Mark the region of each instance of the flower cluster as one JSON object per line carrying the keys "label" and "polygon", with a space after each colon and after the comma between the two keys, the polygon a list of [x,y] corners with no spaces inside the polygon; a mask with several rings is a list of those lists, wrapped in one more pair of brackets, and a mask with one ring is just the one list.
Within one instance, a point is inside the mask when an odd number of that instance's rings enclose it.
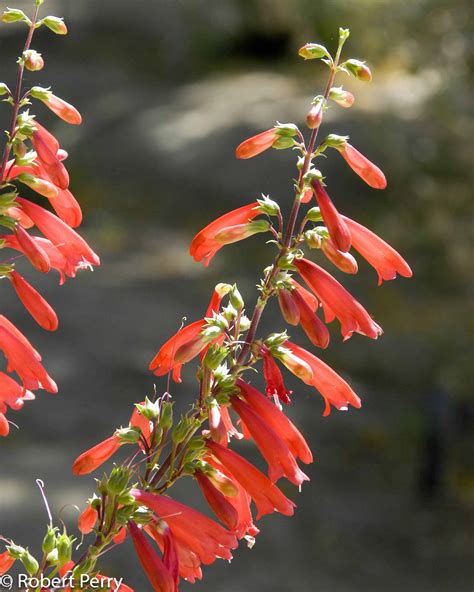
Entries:
{"label": "flower cluster", "polygon": [[[34,32],[43,25],[60,35],[68,31],[62,20],[51,16],[38,20],[38,10],[42,2],[36,2],[36,12],[31,20],[19,9],[6,9],[2,17],[4,23],[21,22],[27,26],[28,32],[25,47],[18,61],[17,84],[12,92],[5,83],[0,83],[0,93],[12,109],[11,123],[2,157],[0,173],[0,224],[7,230],[0,235],[0,248],[20,252],[37,272],[44,273],[57,270],[62,285],[67,277],[75,277],[77,270],[99,265],[99,258],[80,235],[74,229],[82,223],[81,207],[69,189],[69,175],[64,163],[68,155],[53,135],[40,124],[28,108],[34,100],[39,100],[63,121],[73,125],[81,124],[81,116],[77,109],[45,88],[35,86],[23,91],[23,77],[25,70],[36,72],[44,67],[44,58],[30,46]],[[40,356],[27,339],[8,319],[0,315],[0,347],[7,361],[6,372],[15,372],[23,384],[19,384],[6,373],[0,372],[0,436],[8,436],[10,425],[5,415],[8,407],[15,410],[20,409],[25,402],[34,398],[33,390],[44,389],[53,393],[57,392],[57,387],[42,365]],[[58,328],[58,319],[54,310],[38,291],[15,269],[13,256],[0,264],[0,276],[9,280],[14,291],[33,319],[45,330],[54,331]],[[20,196],[17,184],[22,185],[45,199],[55,213],[31,200]],[[39,230],[41,235],[32,232]]]}
{"label": "flower cluster", "polygon": [[[325,178],[312,162],[330,148],[336,149],[353,170],[370,186],[381,190],[387,184],[383,172],[348,142],[348,137],[331,134],[317,144],[318,132],[331,100],[347,109],[354,103],[354,95],[333,85],[336,75],[344,72],[366,82],[372,78],[369,67],[354,58],[341,63],[341,51],[350,31],[341,28],[336,56],[317,43],[306,44],[299,52],[304,59],[321,59],[330,69],[325,93],[314,98],[306,118],[310,130],[309,141],[295,124],[279,124],[239,144],[235,156],[246,160],[271,148],[296,150],[298,175],[291,211],[286,221],[279,204],[267,196],[220,216],[199,232],[191,242],[190,255],[207,266],[221,248],[259,233],[271,233],[276,252],[273,263],[264,270],[254,311],[247,317],[244,300],[236,284],[219,283],[214,289],[208,306],[201,319],[184,326],[161,347],[149,365],[152,373],[180,383],[183,366],[197,358],[199,391],[189,411],[177,418],[169,391],[136,404],[128,424],[81,454],[72,465],[74,475],[89,475],[113,457],[118,464],[98,481],[97,490],[78,519],[78,528],[83,535],[94,534],[94,541],[77,561],[70,559],[74,538],[50,525],[43,544],[43,556],[39,562],[27,550],[10,543],[3,557],[4,572],[18,559],[34,576],[49,570],[69,570],[75,582],[84,574],[99,576],[97,561],[102,553],[129,538],[153,590],[160,592],[177,592],[181,579],[193,582],[202,578],[202,567],[220,559],[231,560],[233,551],[243,538],[251,548],[259,531],[256,522],[274,511],[291,517],[296,505],[279,487],[283,478],[299,489],[308,478],[298,463],[309,464],[314,459],[305,438],[283,410],[293,401],[284,381],[285,369],[319,392],[324,402],[324,416],[332,409],[361,408],[361,400],[348,383],[314,353],[314,348],[327,349],[330,339],[329,325],[337,318],[344,341],[356,332],[376,340],[383,332],[364,307],[329,272],[304,254],[303,247],[318,252],[343,273],[356,274],[359,268],[351,248],[376,269],[380,282],[400,276],[411,277],[410,267],[396,251],[363,225],[340,214],[326,189]],[[285,330],[258,337],[259,323],[269,299],[277,298],[284,321],[291,326],[301,325],[310,345],[303,347],[293,342]],[[212,518],[167,495],[172,485],[183,477],[191,478],[209,507]],[[239,440],[251,440],[260,453],[263,471],[241,455]],[[251,383],[250,369],[262,369],[266,388],[260,389]],[[123,450],[130,451],[124,460],[116,460]],[[31,204],[22,209],[30,217]]]}

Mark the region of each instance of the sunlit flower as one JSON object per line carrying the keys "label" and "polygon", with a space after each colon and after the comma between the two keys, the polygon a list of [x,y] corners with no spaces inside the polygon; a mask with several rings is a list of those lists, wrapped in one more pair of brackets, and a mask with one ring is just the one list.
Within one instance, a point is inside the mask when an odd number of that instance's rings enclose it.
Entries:
{"label": "sunlit flower", "polygon": [[58,326],[58,319],[56,313],[46,300],[42,297],[40,293],[35,289],[16,271],[12,271],[8,276],[20,300],[31,315],[40,326],[46,330],[55,331]]}
{"label": "sunlit flower", "polygon": [[282,477],[285,477],[299,487],[304,481],[310,479],[301,470],[297,464],[294,456],[283,439],[272,428],[264,419],[260,414],[256,413],[253,408],[236,396],[232,396],[231,399],[232,408],[238,413],[251,435],[262,455],[268,463],[269,470],[268,474],[271,481],[275,482]]}
{"label": "sunlit flower", "polygon": [[41,356],[32,346],[23,334],[4,316],[0,314],[0,347],[8,361],[7,370],[9,373],[15,371],[22,381],[25,388],[33,391],[42,388],[52,393],[57,393],[57,387],[55,383],[47,373],[41,363]]}
{"label": "sunlit flower", "polygon": [[347,141],[340,146],[335,146],[347,163],[358,176],[359,176],[370,186],[377,189],[383,189],[387,186],[387,182],[384,173],[373,163],[350,144]]}
{"label": "sunlit flower", "polygon": [[146,537],[141,530],[133,521],[129,521],[128,527],[137,555],[146,575],[152,586],[155,592],[176,592],[177,588],[172,576],[155,550],[151,543]]}
{"label": "sunlit flower", "polygon": [[91,448],[87,450],[83,453],[74,461],[72,469],[73,474],[78,475],[85,475],[95,470],[103,464],[116,453],[122,444],[119,439],[118,435],[114,434]]}
{"label": "sunlit flower", "polygon": [[257,507],[257,519],[266,514],[270,514],[276,511],[288,516],[293,515],[295,505],[292,501],[285,497],[278,487],[270,481],[270,479],[245,459],[241,456],[233,451],[214,442],[208,441],[207,446],[212,453],[219,461],[250,495]]}
{"label": "sunlit flower", "polygon": [[357,408],[361,407],[360,399],[354,392],[348,383],[326,364],[321,360],[306,350],[287,340],[279,352],[279,357],[289,370],[293,371],[291,365],[287,364],[286,360],[290,352],[293,360],[295,358],[309,367],[311,374],[299,375],[295,373],[303,382],[316,388],[321,394],[325,400],[326,404],[324,415],[330,414],[330,404],[334,405],[338,410],[346,410],[349,404]]}
{"label": "sunlit flower", "polygon": [[283,377],[280,370],[273,357],[269,349],[262,346],[261,351],[263,358],[263,372],[266,383],[266,394],[270,397],[277,396],[279,401],[285,404],[291,403],[290,395],[291,395],[293,391],[287,389],[283,381]]}
{"label": "sunlit flower", "polygon": [[[204,266],[207,266],[218,250],[228,242],[234,242],[245,237],[245,227],[257,216],[261,214],[258,202],[257,201],[227,213],[213,221],[199,232],[192,241],[190,247],[190,255],[198,262],[204,259]],[[236,240],[231,240],[232,236],[222,238],[227,229],[238,226],[237,236],[232,237]],[[217,240],[220,233],[221,239]]]}
{"label": "sunlit flower", "polygon": [[347,252],[350,248],[351,244],[351,236],[348,228],[322,184],[318,180],[314,180],[312,184],[318,205],[320,209],[323,220],[328,230],[330,236],[337,249],[343,252]]}
{"label": "sunlit flower", "polygon": [[330,274],[314,263],[303,258],[295,260],[294,264],[298,269],[299,273],[326,307],[328,307],[341,322],[341,332],[344,340],[350,338],[354,331],[375,339],[382,334],[382,330],[380,326],[375,323],[363,306],[334,278]]}
{"label": "sunlit flower", "polygon": [[257,155],[269,149],[278,137],[278,128],[274,127],[245,140],[236,149],[235,154],[238,159],[248,159]]}
{"label": "sunlit flower", "polygon": [[79,531],[83,534],[89,534],[93,530],[98,518],[98,513],[96,509],[92,505],[88,504],[85,509],[80,515],[78,519],[78,527]]}
{"label": "sunlit flower", "polygon": [[413,273],[408,264],[395,249],[374,233],[362,225],[349,218],[344,216],[344,219],[351,231],[354,249],[360,253],[377,272],[378,276],[378,285],[381,285],[383,280],[391,280],[396,278],[397,273],[404,277],[412,277]]}

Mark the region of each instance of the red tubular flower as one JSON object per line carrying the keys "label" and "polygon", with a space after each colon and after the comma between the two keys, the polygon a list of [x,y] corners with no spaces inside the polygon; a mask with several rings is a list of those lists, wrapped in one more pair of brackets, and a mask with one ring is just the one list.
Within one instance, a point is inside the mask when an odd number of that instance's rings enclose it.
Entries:
{"label": "red tubular flower", "polygon": [[14,380],[4,373],[0,372],[0,436],[4,437],[8,435],[10,430],[10,426],[5,416],[7,410],[7,406],[14,410],[18,410],[22,408],[25,401],[31,400],[35,399],[35,395],[30,391],[23,388]]}
{"label": "red tubular flower", "polygon": [[[55,269],[60,274],[60,286],[65,282],[66,275],[70,277],[75,277],[77,269],[81,267],[79,265],[75,267],[71,265],[60,251],[53,245],[51,241],[42,237],[34,236],[30,236],[34,244],[45,253],[49,260],[51,268]],[[17,250],[24,253],[24,247],[19,244],[18,237],[15,235],[2,235],[0,238],[5,241],[5,247]]]}
{"label": "red tubular flower", "polygon": [[228,448],[223,447],[216,443],[208,441],[207,446],[212,453],[217,459],[242,487],[246,490],[257,506],[257,519],[266,514],[270,514],[276,511],[288,516],[293,515],[295,504],[283,495],[279,488],[275,485],[260,471],[250,463],[238,454]]}
{"label": "red tubular flower", "polygon": [[261,350],[263,357],[263,372],[266,383],[266,394],[270,397],[277,396],[279,401],[285,404],[290,404],[291,400],[289,396],[293,391],[286,389],[281,372],[272,355],[269,349],[264,346]]}
{"label": "red tubular flower", "polygon": [[40,134],[42,139],[46,144],[50,152],[57,155],[59,150],[60,150],[60,146],[59,142],[55,136],[44,127],[35,119],[34,124],[36,131]]}
{"label": "red tubular flower", "polygon": [[15,229],[15,236],[19,246],[33,266],[39,271],[47,274],[51,268],[51,262],[46,252],[30,235],[19,223]]}
{"label": "red tubular flower", "polygon": [[236,411],[244,422],[262,455],[268,463],[270,480],[275,483],[280,477],[285,477],[299,487],[305,481],[310,479],[301,471],[296,462],[295,457],[292,453],[284,440],[266,423],[262,417],[258,414],[246,403],[234,395],[231,399],[232,408]]}
{"label": "red tubular flower", "polygon": [[200,469],[195,472],[195,477],[204,496],[209,505],[217,517],[229,530],[234,531],[238,525],[238,519],[239,517],[237,511],[231,503],[227,499],[212,483],[208,478]]}
{"label": "red tubular flower", "polygon": [[[177,382],[181,382],[180,373],[183,363],[187,362],[197,355],[203,350],[207,343],[205,339],[200,335],[205,325],[204,319],[194,322],[182,328],[162,346],[151,362],[149,368],[155,375],[159,376],[166,375],[171,369],[173,372],[173,379]],[[176,360],[176,353],[184,346],[191,344],[193,347],[187,350],[185,357],[181,356],[180,361]]]}
{"label": "red tubular flower", "polygon": [[336,148],[347,163],[357,175],[361,177],[368,185],[376,189],[383,189],[387,187],[387,182],[384,173],[373,163],[363,155],[349,143],[347,142]]}
{"label": "red tubular flower", "polygon": [[96,509],[95,509],[89,504],[81,514],[78,519],[78,527],[79,531],[83,534],[89,534],[93,530],[98,518],[98,514]]}
{"label": "red tubular flower", "polygon": [[360,224],[349,218],[343,217],[350,230],[353,238],[353,247],[376,269],[378,276],[378,285],[381,285],[383,280],[391,280],[396,278],[397,273],[404,277],[412,277],[413,273],[408,264],[397,251],[374,233]]}
{"label": "red tubular flower", "polygon": [[40,326],[46,330],[55,331],[58,326],[58,319],[56,313],[44,298],[19,274],[13,270],[8,276],[20,300],[31,315]]}
{"label": "red tubular flower", "polygon": [[[179,576],[190,583],[195,583],[196,579],[202,579],[201,561],[198,555],[191,549],[182,543],[173,535],[174,544],[178,557],[178,568]],[[150,523],[143,528],[156,543],[164,554],[166,543],[162,527],[160,525],[164,522],[156,519],[155,523]]]}
{"label": "red tubular flower", "polygon": [[217,486],[221,487],[222,478],[225,477],[231,482],[231,488],[228,484],[220,490],[226,498],[226,500],[236,509],[238,516],[238,523],[235,529],[235,534],[239,539],[246,538],[251,542],[256,535],[260,532],[253,522],[253,518],[250,506],[252,499],[240,483],[236,481],[232,474],[215,458],[209,455],[205,459],[208,464],[214,468],[215,472],[210,474],[209,479]]}
{"label": "red tubular flower", "polygon": [[3,412],[0,412],[0,437],[4,437],[8,436],[10,430],[9,423],[5,416]]}
{"label": "red tubular flower", "polygon": [[350,253],[339,251],[335,246],[331,239],[323,239],[321,243],[321,250],[325,255],[337,268],[346,273],[351,274],[356,274],[358,270],[357,262]]}
{"label": "red tubular flower", "polygon": [[73,474],[78,475],[84,475],[93,471],[99,467],[115,454],[120,447],[121,443],[118,436],[115,434],[108,438],[84,452],[74,461],[72,469]]}
{"label": "red tubular flower", "polygon": [[227,213],[213,221],[199,232],[192,241],[190,247],[190,255],[198,262],[204,259],[204,266],[208,266],[216,252],[225,244],[216,240],[216,235],[230,227],[245,225],[261,213],[258,202],[257,201]]}
{"label": "red tubular flower", "polygon": [[235,154],[238,159],[249,159],[269,149],[278,137],[278,129],[274,127],[245,140],[236,149]]}
{"label": "red tubular flower", "polygon": [[313,312],[316,312],[319,306],[319,302],[317,298],[310,292],[295,280],[292,277],[291,283],[305,301],[306,303]]}
{"label": "red tubular flower", "polygon": [[[110,588],[106,591],[102,588],[100,588],[103,592],[134,592],[134,590],[122,582],[117,589],[116,583],[113,588]],[[98,573],[93,576],[96,578],[104,585],[110,584],[111,579],[110,576],[106,576]],[[66,590],[63,592],[67,592]]]}
{"label": "red tubular flower", "polygon": [[163,562],[165,566],[171,574],[176,586],[176,590],[178,589],[179,579],[179,556],[176,542],[172,533],[166,522],[160,521],[159,528],[163,535],[164,544],[163,549]]}
{"label": "red tubular flower", "polygon": [[177,592],[177,587],[172,576],[157,553],[152,545],[148,540],[143,533],[133,521],[129,521],[128,528],[138,557],[146,575],[152,586],[155,592]]}
{"label": "red tubular flower", "polygon": [[219,524],[197,511],[181,503],[162,495],[142,491],[138,489],[132,489],[131,493],[139,503],[149,508],[160,518],[165,519],[178,543],[194,551],[202,563],[209,564],[219,558],[230,560],[232,557],[231,550],[237,548],[237,541],[235,535],[227,530]]}
{"label": "red tubular flower", "polygon": [[125,541],[127,534],[127,529],[123,526],[113,538],[113,542],[117,545],[121,544]]}
{"label": "red tubular flower", "polygon": [[348,228],[322,184],[317,180],[313,180],[312,185],[320,211],[331,238],[337,249],[343,252],[347,252],[350,248],[351,244],[351,236]]}
{"label": "red tubular flower", "polygon": [[341,322],[341,332],[344,340],[350,338],[354,331],[375,339],[383,333],[381,327],[374,322],[368,313],[356,299],[334,278],[327,272],[317,265],[303,258],[294,262],[300,274],[326,307],[330,309]]}
{"label": "red tubular flower", "polygon": [[313,459],[312,453],[303,436],[293,423],[290,420],[279,408],[252,386],[241,379],[238,379],[237,384],[241,394],[245,400],[251,407],[285,442],[293,455],[306,464],[312,463]]}
{"label": "red tubular flower", "polygon": [[52,93],[49,93],[47,98],[41,99],[44,104],[61,119],[70,124],[74,125],[78,125],[82,123],[82,118],[78,110],[66,101],[56,96]]}
{"label": "red tubular flower", "polygon": [[[155,375],[160,376],[167,374],[172,369],[173,379],[177,382],[181,382],[180,374],[182,365],[192,359],[200,353],[204,351],[210,343],[219,342],[222,338],[221,334],[215,338],[210,338],[200,334],[206,325],[206,319],[201,319],[190,324],[181,329],[163,345],[150,363],[149,368]],[[222,299],[228,291],[228,284],[217,284],[212,295],[206,314],[207,317],[212,316],[213,313],[217,313]]]}
{"label": "red tubular flower", "polygon": [[[326,404],[324,415],[329,415],[330,411],[330,404],[332,404],[339,410],[347,410],[347,405],[351,405],[357,408],[361,408],[361,403],[360,399],[354,392],[348,383],[344,380],[333,370],[318,358],[304,349],[289,341],[284,344],[285,349],[289,351],[295,356],[309,366],[312,374],[311,378],[301,378],[305,383],[315,387],[321,394],[325,400]],[[285,353],[283,353],[281,359],[285,364]]]}
{"label": "red tubular flower", "polygon": [[313,345],[324,349],[329,345],[330,335],[328,329],[321,319],[316,315],[312,308],[303,297],[298,289],[292,291],[291,296],[293,300],[298,308],[300,315],[300,323],[307,336]]}
{"label": "red tubular flower", "polygon": [[39,130],[34,131],[32,137],[32,143],[42,167],[46,172],[51,182],[63,190],[68,188],[69,184],[69,175],[65,167],[59,159],[54,151],[50,150],[50,143],[48,138],[43,137],[42,131],[38,129]]}
{"label": "red tubular flower", "polygon": [[7,371],[17,373],[26,389],[31,390],[42,388],[52,393],[57,393],[57,386],[48,374],[41,363],[41,356],[32,346],[23,334],[4,316],[0,314],[0,347],[8,361]]}
{"label": "red tubular flower", "polygon": [[66,274],[74,277],[75,272],[78,268],[85,267],[96,266],[100,265],[100,259],[89,246],[84,239],[62,221],[58,217],[39,206],[22,198],[18,197],[17,201],[26,214],[30,217],[39,229],[65,257],[67,261]]}
{"label": "red tubular flower", "polygon": [[7,573],[13,565],[15,563],[16,559],[11,556],[8,550],[0,554],[0,576],[1,576]]}
{"label": "red tubular flower", "polygon": [[14,205],[7,210],[6,214],[15,219],[24,229],[28,229],[33,227],[34,225],[33,221],[19,208]]}

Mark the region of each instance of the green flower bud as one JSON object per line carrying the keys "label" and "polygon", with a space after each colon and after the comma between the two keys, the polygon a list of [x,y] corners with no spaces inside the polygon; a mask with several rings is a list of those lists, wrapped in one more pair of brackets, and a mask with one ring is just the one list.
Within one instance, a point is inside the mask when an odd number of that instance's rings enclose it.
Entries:
{"label": "green flower bud", "polygon": [[306,214],[306,218],[310,221],[314,222],[318,222],[322,220],[322,216],[319,207],[312,207]]}
{"label": "green flower bud", "polygon": [[26,552],[26,548],[13,544],[7,546],[7,549],[11,557],[15,558],[16,559],[20,559],[22,555]]}
{"label": "green flower bud", "polygon": [[314,43],[307,43],[299,49],[298,54],[306,60],[318,59],[323,58],[330,57],[328,50],[322,45]]}
{"label": "green flower bud", "polygon": [[39,564],[37,560],[29,553],[28,549],[25,549],[23,553],[21,554],[19,558],[29,575],[32,576],[38,572],[39,568]]}
{"label": "green flower bud", "polygon": [[55,16],[48,16],[41,20],[48,28],[56,34],[64,35],[67,34],[67,28],[65,24],[63,19]]}
{"label": "green flower bud", "polygon": [[173,414],[172,403],[164,401],[161,405],[159,425],[165,430],[170,428],[173,423]]}
{"label": "green flower bud", "polygon": [[121,467],[114,467],[110,475],[108,483],[108,488],[109,492],[116,495],[121,494],[128,484],[130,477],[129,471],[125,467],[119,466]]}
{"label": "green flower bud", "polygon": [[236,285],[234,284],[230,293],[230,297],[229,298],[230,302],[235,309],[239,311],[243,309],[244,305],[244,301]]}
{"label": "green flower bud", "polygon": [[192,423],[189,418],[182,417],[174,429],[172,433],[172,439],[175,444],[179,444],[183,442],[188,434],[190,430]]}
{"label": "green flower bud", "polygon": [[67,535],[65,531],[57,538],[57,543],[56,543],[58,554],[58,565],[61,567],[69,561],[71,560],[72,552],[72,546],[75,539]]}
{"label": "green flower bud", "polygon": [[6,94],[11,94],[11,93],[8,87],[5,83],[0,83],[0,96],[2,96]]}
{"label": "green flower bud", "polygon": [[353,75],[358,79],[362,81],[369,82],[372,80],[372,75],[370,70],[368,66],[363,62],[359,60],[355,59],[351,59],[341,64],[340,68],[348,72]]}
{"label": "green flower bud", "polygon": [[212,344],[208,349],[203,359],[203,366],[211,370],[215,370],[223,361],[226,357],[228,352],[226,348],[218,345]]}
{"label": "green flower bud", "polygon": [[26,15],[22,10],[18,9],[11,8],[7,8],[4,12],[1,20],[6,23],[11,23],[15,22],[22,21],[30,25],[31,23],[30,19]]}
{"label": "green flower bud", "polygon": [[47,531],[42,543],[42,550],[45,554],[49,554],[56,546],[56,532],[59,530],[55,527],[48,526]]}

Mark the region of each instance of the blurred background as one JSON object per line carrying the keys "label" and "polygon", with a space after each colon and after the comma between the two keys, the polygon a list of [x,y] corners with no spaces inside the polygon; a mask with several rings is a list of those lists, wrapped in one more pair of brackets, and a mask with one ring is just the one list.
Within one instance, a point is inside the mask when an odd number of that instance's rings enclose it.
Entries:
{"label": "blurred background", "polygon": [[[0,532],[20,544],[39,545],[47,517],[34,479],[43,478],[53,512],[72,523],[94,488],[92,478],[72,478],[70,464],[81,451],[109,435],[114,427],[128,422],[132,404],[166,383],[148,373],[147,365],[161,344],[179,327],[182,317],[199,318],[217,281],[238,282],[250,311],[255,301],[255,282],[275,253],[259,236],[220,252],[207,270],[194,263],[187,253],[189,241],[208,221],[265,193],[290,209],[295,156],[288,151],[271,151],[249,161],[236,161],[232,151],[241,140],[280,121],[302,124],[311,98],[323,90],[327,72],[321,64],[300,60],[296,50],[307,41],[320,42],[335,50],[339,25],[352,29],[344,56],[368,60],[375,77],[369,86],[342,75],[338,82],[357,95],[352,110],[331,107],[323,131],[351,135],[351,142],[385,170],[389,183],[386,192],[373,191],[352,173],[334,150],[320,165],[338,209],[373,229],[402,253],[412,266],[415,278],[377,285],[376,272],[361,260],[356,280],[332,270],[382,324],[386,333],[377,343],[357,335],[343,345],[335,322],[332,343],[320,356],[349,380],[363,400],[363,408],[322,418],[322,398],[300,383],[294,383],[294,404],[288,411],[307,438],[316,456],[308,470],[311,480],[300,494],[291,486],[282,486],[298,505],[295,517],[265,516],[254,549],[239,549],[231,566],[221,561],[209,567],[194,590],[221,591],[439,592],[471,590],[474,501],[472,375],[472,314],[468,306],[472,288],[471,137],[469,127],[469,2],[461,0],[157,0],[45,1],[45,12],[65,17],[70,33],[65,39],[41,29],[32,45],[45,56],[46,68],[27,80],[47,87],[79,108],[85,121],[80,128],[69,127],[38,105],[33,108],[70,153],[71,188],[85,210],[82,232],[102,258],[102,267],[57,287],[54,277],[25,272],[60,314],[60,329],[52,336],[37,328],[6,285],[1,310],[25,332],[43,355],[46,367],[61,387],[57,397],[40,392],[35,402],[8,416],[21,427],[0,443]],[[123,576],[138,592],[149,588],[128,542],[104,558],[104,573]],[[13,85],[15,65],[25,35],[21,25],[1,25],[2,81]],[[192,399],[195,383],[191,365],[171,392],[179,407]],[[277,309],[270,305],[262,329],[284,328]],[[198,500],[200,494],[188,482],[176,489],[176,498]],[[33,2],[13,1],[7,4],[30,12]],[[306,337],[291,326],[291,335],[308,347]],[[2,130],[7,126],[8,107],[0,110]]]}

